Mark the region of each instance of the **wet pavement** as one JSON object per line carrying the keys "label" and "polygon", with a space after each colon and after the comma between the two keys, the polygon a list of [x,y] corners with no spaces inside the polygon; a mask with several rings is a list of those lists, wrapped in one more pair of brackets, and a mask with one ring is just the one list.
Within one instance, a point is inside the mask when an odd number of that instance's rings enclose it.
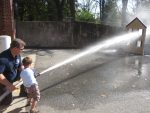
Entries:
{"label": "wet pavement", "polygon": [[[144,56],[128,55],[123,53],[119,53],[109,50],[104,51],[100,51],[93,54],[90,54],[83,57],[67,64],[61,66],[43,74],[37,78],[40,87],[41,93],[41,99],[38,105],[38,109],[40,110],[40,113],[150,113],[150,74],[149,76],[150,70],[150,56]],[[81,50],[42,50],[38,50],[28,49],[30,50],[25,50],[23,56],[34,54],[36,55],[36,59],[35,66],[37,72],[41,72],[46,69],[55,65],[81,52]],[[14,109],[8,113],[26,113],[29,111],[29,107],[21,107],[16,104]],[[22,105],[25,104],[25,97],[20,102],[19,99],[16,103],[22,102]],[[4,113],[7,111],[3,110]]]}

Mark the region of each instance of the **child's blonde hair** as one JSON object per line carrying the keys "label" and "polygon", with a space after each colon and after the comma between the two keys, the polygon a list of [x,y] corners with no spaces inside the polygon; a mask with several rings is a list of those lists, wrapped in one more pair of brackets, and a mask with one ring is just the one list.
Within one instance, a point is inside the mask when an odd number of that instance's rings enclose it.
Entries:
{"label": "child's blonde hair", "polygon": [[23,58],[22,62],[24,66],[30,66],[28,65],[32,64],[32,58],[28,57],[24,57],[26,58]]}

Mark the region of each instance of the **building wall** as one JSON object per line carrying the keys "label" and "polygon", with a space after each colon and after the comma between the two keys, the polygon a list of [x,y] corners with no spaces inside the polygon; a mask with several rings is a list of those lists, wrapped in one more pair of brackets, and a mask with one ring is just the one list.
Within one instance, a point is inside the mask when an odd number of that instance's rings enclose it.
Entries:
{"label": "building wall", "polygon": [[15,31],[14,27],[13,14],[12,4],[12,0],[0,0],[0,7],[1,5],[0,10],[0,35],[7,35],[12,37],[13,38],[14,38],[15,32],[13,31]]}

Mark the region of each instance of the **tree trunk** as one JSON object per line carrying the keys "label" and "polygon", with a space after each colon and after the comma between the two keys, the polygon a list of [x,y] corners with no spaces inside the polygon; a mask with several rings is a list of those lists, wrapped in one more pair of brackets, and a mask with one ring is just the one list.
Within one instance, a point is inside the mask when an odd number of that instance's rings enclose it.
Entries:
{"label": "tree trunk", "polygon": [[122,0],[122,24],[121,22],[122,26],[125,26],[127,21],[126,15],[126,11],[128,2],[128,0]]}
{"label": "tree trunk", "polygon": [[59,21],[62,21],[63,19],[63,15],[64,17],[63,13],[63,9],[65,1],[66,0],[60,0],[62,1],[58,0],[54,0],[55,3],[57,8],[57,18],[58,16],[57,20]]}
{"label": "tree trunk", "polygon": [[71,15],[72,19],[75,20],[75,0],[69,0],[69,3]]}

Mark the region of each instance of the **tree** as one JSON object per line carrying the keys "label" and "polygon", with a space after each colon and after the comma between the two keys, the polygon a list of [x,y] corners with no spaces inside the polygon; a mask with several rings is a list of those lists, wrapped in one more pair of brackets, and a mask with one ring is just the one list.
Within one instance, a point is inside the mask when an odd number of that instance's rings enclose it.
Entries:
{"label": "tree", "polygon": [[46,13],[47,15],[47,11],[46,9],[47,5],[46,2],[45,2],[42,0],[13,0],[14,12],[14,16],[16,20],[26,21],[39,20],[46,20],[47,18]]}
{"label": "tree", "polygon": [[105,0],[99,0],[99,4],[100,14],[100,20],[103,21],[104,21],[104,10],[105,4]]}
{"label": "tree", "polygon": [[69,13],[70,15],[69,16],[73,18],[74,21],[75,19],[75,0],[68,0],[68,3],[66,4],[69,4],[69,9],[71,10],[67,10],[71,12]]}
{"label": "tree", "polygon": [[103,6],[102,19],[102,23],[105,24],[112,25],[116,25],[114,26],[118,25],[118,18],[119,14],[118,16],[119,12],[118,14],[117,4],[116,0],[107,0],[106,2],[102,4]]}
{"label": "tree", "polygon": [[123,27],[126,23],[126,12],[127,8],[128,0],[122,0],[122,25]]}
{"label": "tree", "polygon": [[75,3],[78,1],[74,0],[66,0],[66,4],[64,6],[64,15],[67,19],[68,17],[71,18],[73,20],[75,20],[75,11],[76,13],[75,8]]}
{"label": "tree", "polygon": [[61,21],[67,16],[75,18],[75,1],[77,0],[15,0],[13,1],[14,5],[14,12],[15,18],[16,20],[27,21],[37,21],[41,20],[46,21],[53,20],[57,21]]}
{"label": "tree", "polygon": [[82,9],[81,11],[80,9],[80,13],[79,11],[76,16],[76,20],[80,21],[91,22],[95,22],[95,19],[93,14],[92,14],[88,11],[84,9]]}
{"label": "tree", "polygon": [[75,5],[77,6],[76,13],[76,19],[82,21],[95,22],[96,20],[94,13],[94,12],[96,8],[96,4],[95,0],[80,0],[80,2],[78,1],[79,2]]}
{"label": "tree", "polygon": [[65,0],[53,0],[53,1],[55,4],[57,12],[57,19],[58,21],[62,21],[63,19],[63,15],[64,17],[63,12],[63,10],[65,2]]}

